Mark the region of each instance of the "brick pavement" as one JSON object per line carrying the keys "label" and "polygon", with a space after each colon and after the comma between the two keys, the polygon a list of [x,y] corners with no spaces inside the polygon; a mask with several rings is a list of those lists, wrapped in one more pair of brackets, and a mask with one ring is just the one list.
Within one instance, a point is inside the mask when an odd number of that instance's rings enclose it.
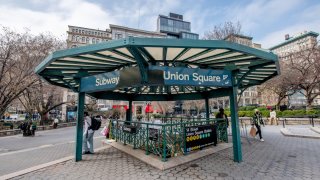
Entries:
{"label": "brick pavement", "polygon": [[80,162],[68,161],[29,173],[13,179],[113,179],[129,179],[133,180],[138,179],[274,179],[320,179],[320,155],[319,151],[320,147],[320,140],[316,139],[308,139],[282,136],[279,131],[281,127],[274,127],[266,126],[262,130],[265,142],[261,142],[251,138],[251,143],[243,139],[243,162],[239,164],[232,161],[232,150],[231,148],[197,160],[193,162],[164,171],[158,170],[136,159],[113,148],[109,148],[94,155],[84,156],[84,160]]}

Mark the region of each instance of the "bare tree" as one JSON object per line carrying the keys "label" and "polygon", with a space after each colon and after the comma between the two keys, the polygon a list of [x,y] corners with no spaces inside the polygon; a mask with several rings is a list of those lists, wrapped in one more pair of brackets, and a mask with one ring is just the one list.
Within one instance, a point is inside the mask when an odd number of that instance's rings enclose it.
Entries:
{"label": "bare tree", "polygon": [[187,100],[189,101],[183,101],[183,106],[186,111],[187,111],[187,115],[191,115],[191,108],[192,108],[194,104],[193,101]]}
{"label": "bare tree", "polygon": [[233,22],[228,21],[223,24],[215,25],[212,30],[210,30],[204,33],[204,35],[203,39],[208,40],[224,40],[229,36],[231,37],[227,39],[233,42],[235,41],[235,37],[229,35],[238,35],[242,34],[241,31],[241,26],[240,22],[233,23]]}
{"label": "bare tree", "polygon": [[174,102],[172,101],[158,101],[154,103],[156,104],[156,105],[159,109],[164,115],[168,115],[166,114],[170,112],[169,111],[173,109],[174,105]]}
{"label": "bare tree", "polygon": [[21,33],[15,32],[5,27],[1,27],[0,32],[0,116],[4,113],[11,102],[16,99],[27,89],[39,82],[37,77],[34,73],[34,69],[49,53],[55,49],[53,45],[56,39],[51,36],[41,34],[37,36],[30,35],[28,31]]}
{"label": "bare tree", "polygon": [[286,80],[291,77],[290,76],[288,67],[286,67],[283,63],[283,61],[280,61],[281,65],[281,74],[276,77],[273,78],[261,85],[260,88],[262,89],[262,93],[269,95],[275,95],[277,99],[276,106],[277,109],[279,110],[281,102],[287,98],[288,97],[292,95],[296,92],[296,86],[288,81]]}
{"label": "bare tree", "polygon": [[205,101],[203,99],[201,100],[193,100],[194,107],[195,107],[197,111],[197,115],[199,115],[201,110],[204,108]]}
{"label": "bare tree", "polygon": [[290,83],[297,88],[297,90],[305,96],[307,100],[307,110],[311,109],[311,107],[315,98],[320,95],[320,90],[319,92],[320,84],[320,50],[316,43],[313,47],[289,54],[284,61],[288,69],[288,75],[284,80]]}
{"label": "bare tree", "polygon": [[48,113],[52,110],[64,104],[68,103],[72,104],[76,101],[71,99],[70,100],[65,102],[62,100],[63,94],[63,88],[58,87],[56,86],[50,85],[44,82],[39,78],[38,77],[38,82],[32,86],[28,88],[19,96],[19,100],[29,114],[32,114],[34,110],[38,110],[37,111],[40,115],[41,119],[40,124],[42,124],[46,121],[48,120]]}

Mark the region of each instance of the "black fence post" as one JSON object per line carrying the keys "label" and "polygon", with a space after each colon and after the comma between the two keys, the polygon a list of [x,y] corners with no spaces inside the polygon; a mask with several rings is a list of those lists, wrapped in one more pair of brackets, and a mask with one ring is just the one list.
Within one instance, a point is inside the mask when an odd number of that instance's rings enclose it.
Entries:
{"label": "black fence post", "polygon": [[314,117],[312,116],[311,115],[312,127],[314,127]]}
{"label": "black fence post", "polygon": [[285,124],[286,118],[284,118],[283,121],[283,128],[285,128]]}

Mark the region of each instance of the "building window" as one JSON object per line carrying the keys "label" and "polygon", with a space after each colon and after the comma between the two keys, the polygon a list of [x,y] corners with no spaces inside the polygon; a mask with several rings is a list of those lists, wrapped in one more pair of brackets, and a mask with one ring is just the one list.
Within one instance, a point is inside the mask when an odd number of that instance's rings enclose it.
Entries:
{"label": "building window", "polygon": [[85,37],[82,37],[82,42],[85,43]]}
{"label": "building window", "polygon": [[86,38],[86,43],[89,44],[89,37]]}
{"label": "building window", "polygon": [[116,39],[121,39],[123,37],[122,34],[116,34]]}
{"label": "building window", "polygon": [[92,44],[95,44],[96,43],[95,38],[92,38]]}

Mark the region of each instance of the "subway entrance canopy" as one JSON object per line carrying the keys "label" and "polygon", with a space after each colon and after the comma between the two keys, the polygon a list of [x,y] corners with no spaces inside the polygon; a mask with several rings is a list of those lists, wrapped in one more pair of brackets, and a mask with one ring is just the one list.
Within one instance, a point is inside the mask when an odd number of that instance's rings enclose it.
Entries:
{"label": "subway entrance canopy", "polygon": [[[238,122],[236,102],[236,96],[239,89],[261,84],[279,74],[279,66],[277,56],[270,52],[245,46],[231,42],[215,40],[195,40],[148,38],[129,38],[110,41],[98,44],[54,52],[35,68],[36,73],[51,84],[70,89],[79,93],[78,108],[76,161],[81,160],[81,151],[84,96],[87,94],[98,99],[121,100],[129,101],[129,110],[133,101],[164,101],[183,100],[206,99],[207,118],[209,116],[208,99],[216,97],[226,96],[230,97],[230,103],[233,141],[234,161],[241,162],[242,156]],[[126,120],[131,120],[131,116]]]}

